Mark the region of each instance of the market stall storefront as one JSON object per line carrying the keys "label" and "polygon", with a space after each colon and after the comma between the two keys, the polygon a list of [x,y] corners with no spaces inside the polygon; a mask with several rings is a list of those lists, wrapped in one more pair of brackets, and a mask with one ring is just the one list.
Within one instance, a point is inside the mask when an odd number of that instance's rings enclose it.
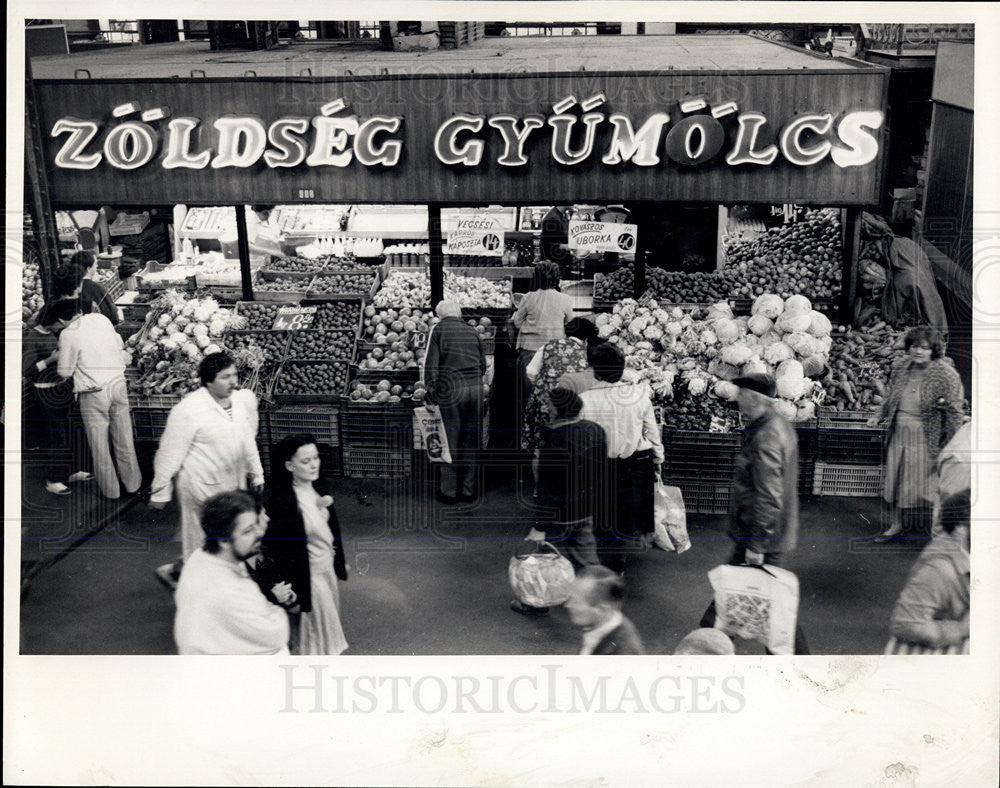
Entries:
{"label": "market stall storefront", "polygon": [[[622,69],[591,71],[569,57],[534,71],[485,62],[474,74],[412,73],[326,78],[38,80],[34,89],[46,184],[53,209],[92,212],[105,264],[129,289],[119,301],[135,324],[133,409],[140,437],[154,439],[168,408],[192,383],[191,365],[214,345],[236,351],[268,409],[261,446],[290,431],[308,429],[325,436],[331,462],[353,475],[403,475],[413,471],[412,406],[420,401],[419,348],[432,322],[428,309],[444,295],[456,296],[495,356],[492,446],[511,446],[507,392],[514,356],[505,325],[514,308],[513,292],[527,290],[532,263],[548,252],[550,208],[563,208],[564,281],[606,335],[626,351],[633,376],[650,380],[677,463],[664,473],[684,489],[695,511],[718,511],[727,489],[734,450],[732,411],[717,387],[754,360],[788,378],[781,395],[803,438],[803,493],[876,493],[880,460],[849,448],[879,441],[878,433],[857,428],[877,402],[892,332],[840,329],[854,302],[860,209],[881,199],[888,70],[737,36],[720,49],[699,44],[677,71],[647,54],[622,55]],[[767,293],[781,300],[802,295],[785,317],[753,304]],[[154,300],[168,286],[181,294]],[[870,357],[857,369],[858,350]]]}

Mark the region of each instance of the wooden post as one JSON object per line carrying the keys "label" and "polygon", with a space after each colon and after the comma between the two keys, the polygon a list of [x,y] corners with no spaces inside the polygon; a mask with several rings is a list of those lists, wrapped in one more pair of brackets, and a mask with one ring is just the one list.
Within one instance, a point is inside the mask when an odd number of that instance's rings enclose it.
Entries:
{"label": "wooden post", "polygon": [[443,246],[441,216],[441,203],[432,202],[428,206],[428,230],[430,279],[431,287],[431,308],[433,309],[439,301],[443,300],[444,296],[443,263]]}
{"label": "wooden post", "polygon": [[32,229],[39,253],[39,263],[44,299],[48,302],[52,297],[52,274],[60,262],[56,224],[50,198],[47,172],[43,152],[41,131],[39,125],[30,56],[25,55],[25,200],[32,223]]}
{"label": "wooden post", "polygon": [[246,220],[246,206],[238,202],[235,206],[238,251],[240,266],[243,300],[252,300],[252,279],[250,267],[249,241]]}
{"label": "wooden post", "polygon": [[846,325],[853,323],[857,284],[858,258],[860,250],[860,236],[862,221],[861,217],[862,209],[858,207],[851,207],[842,211],[843,227],[843,267],[841,281],[841,296],[840,313],[841,323]]}

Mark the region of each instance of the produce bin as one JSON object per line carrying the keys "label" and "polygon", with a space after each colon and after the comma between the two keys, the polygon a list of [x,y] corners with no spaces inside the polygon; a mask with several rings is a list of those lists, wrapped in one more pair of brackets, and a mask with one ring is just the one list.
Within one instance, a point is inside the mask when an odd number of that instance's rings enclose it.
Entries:
{"label": "produce bin", "polygon": [[813,479],[813,494],[823,496],[877,497],[881,494],[885,470],[883,466],[836,464],[816,461]]}
{"label": "produce bin", "polygon": [[133,291],[123,293],[115,302],[115,306],[120,310],[125,321],[131,321],[144,322],[147,315],[151,308],[151,301],[140,302],[139,299],[145,296]]}
{"label": "produce bin", "polygon": [[703,484],[730,484],[733,476],[735,458],[741,448],[742,432],[718,432],[664,429],[662,435],[665,458],[662,471],[666,483],[681,487],[681,482],[695,482]]}
{"label": "produce bin", "polygon": [[800,496],[811,495],[813,490],[813,482],[816,459],[817,433],[814,420],[808,423],[797,422],[794,426],[798,440],[799,462],[799,473],[798,490]]}
{"label": "produce bin", "polygon": [[[258,270],[253,279],[252,286],[253,297],[255,301],[266,301],[288,303],[298,302],[304,299],[313,278],[312,274],[272,273]],[[262,284],[275,281],[279,278],[295,282],[295,290],[280,291],[261,289]]]}
{"label": "produce bin", "polygon": [[381,448],[385,449],[405,447],[409,452],[413,447],[413,407],[411,401],[402,401],[398,403],[364,403],[353,401],[346,404],[341,411],[340,428],[341,444],[345,447],[349,445]]}
{"label": "produce bin", "polygon": [[262,330],[245,329],[224,332],[221,345],[232,352],[248,344],[256,345],[264,351],[263,342],[269,340],[274,341],[280,349],[269,355],[265,353],[265,365],[279,365],[289,354],[289,348],[292,332],[281,330]]}
{"label": "produce bin", "polygon": [[135,274],[137,289],[142,292],[156,292],[171,289],[183,289],[192,291],[196,289],[196,275],[181,276],[165,282],[152,282],[148,280],[149,274],[158,273],[169,270],[171,265],[159,263],[155,261],[149,261],[143,269]]}
{"label": "produce bin", "polygon": [[344,444],[343,449],[343,475],[352,478],[385,478],[406,477],[412,475],[413,461],[413,450],[408,446],[397,449],[386,449],[381,447],[352,444]]}
{"label": "produce bin", "polygon": [[310,406],[284,406],[273,409],[269,412],[270,442],[275,445],[284,437],[291,434],[302,433],[312,434],[319,443],[332,447],[339,447],[341,443],[340,432],[340,405]]}
{"label": "produce bin", "polygon": [[[328,272],[324,271],[315,276],[306,295],[307,300],[336,300],[351,296],[356,297],[360,296],[366,304],[370,302],[379,288],[383,280],[383,272],[381,268],[373,268],[370,272],[362,271],[339,272],[335,271]],[[313,289],[324,279],[332,276],[345,277],[351,283],[350,288],[339,292],[318,292]]]}
{"label": "produce bin", "polygon": [[158,442],[165,427],[170,408],[153,407],[144,405],[130,407],[135,440],[141,442]]}
{"label": "produce bin", "polygon": [[883,461],[883,448],[888,432],[882,428],[871,428],[866,426],[866,420],[875,415],[875,411],[838,411],[820,406],[818,417],[816,460],[829,464],[863,465],[868,466],[880,465]]}
{"label": "produce bin", "polygon": [[[235,305],[234,313],[238,316],[246,317],[248,320],[248,328],[245,330],[270,330],[276,316],[282,304],[273,302],[237,301]],[[248,306],[259,311],[263,307],[270,316],[266,320],[255,325],[248,315]],[[255,316],[254,320],[261,320]]]}
{"label": "produce bin", "polygon": [[[328,362],[315,360],[287,359],[280,366],[275,382],[273,392],[274,400],[280,404],[335,404],[340,402],[346,395],[349,383],[349,371],[347,362]],[[314,367],[321,364],[328,364],[343,369],[344,385],[339,391],[334,391],[315,393],[291,393],[282,391],[282,377],[291,374],[292,369]]]}
{"label": "produce bin", "polygon": [[727,514],[729,509],[731,483],[707,483],[683,480],[675,482],[666,477],[663,482],[680,488],[683,496],[686,512],[704,514]]}
{"label": "produce bin", "polygon": [[[307,299],[304,305],[309,306],[317,306],[318,310],[310,329],[318,329],[323,328],[322,324],[324,312],[331,310],[342,310],[356,309],[357,319],[351,324],[356,337],[360,339],[363,325],[365,300],[363,296],[353,295],[343,295],[338,297],[334,296],[311,299]],[[344,328],[339,330],[349,330]]]}
{"label": "produce bin", "polygon": [[[286,356],[301,359],[310,359],[332,361],[342,361],[350,364],[355,361],[357,353],[357,333],[353,331],[343,331],[332,329],[307,329],[290,332],[289,340],[286,349]],[[329,335],[334,339],[323,340],[328,343],[342,338],[348,346],[347,352],[339,354],[319,353],[308,351],[300,344],[310,338],[321,338],[321,335]]]}

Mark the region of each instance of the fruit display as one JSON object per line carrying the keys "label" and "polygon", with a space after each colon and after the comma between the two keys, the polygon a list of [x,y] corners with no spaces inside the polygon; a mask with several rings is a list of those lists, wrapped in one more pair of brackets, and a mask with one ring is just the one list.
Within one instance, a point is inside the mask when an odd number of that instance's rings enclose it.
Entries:
{"label": "fruit display", "polygon": [[832,344],[830,320],[812,308],[810,301],[800,294],[784,299],[772,294],[764,294],[754,303],[751,316],[735,317],[726,301],[686,311],[678,306],[660,305],[654,300],[644,306],[629,298],[616,305],[612,314],[599,314],[597,321],[599,335],[619,347],[627,360],[626,381],[648,383],[656,401],[678,400],[684,394],[700,399],[716,397],[729,401],[737,394],[731,379],[753,372],[771,373],[777,381],[778,395],[776,409],[791,420],[810,420],[815,414],[815,405],[824,395],[822,385],[813,380],[824,373]]}
{"label": "fruit display", "polygon": [[22,270],[22,320],[25,326],[33,324],[42,308],[44,303],[40,270],[37,258],[31,255],[26,254]]}
{"label": "fruit display", "polygon": [[[444,298],[456,300],[462,308],[482,308],[509,309],[512,305],[510,291],[511,283],[509,279],[494,281],[479,277],[468,277],[454,274],[446,270],[444,274]],[[385,280],[371,303],[378,308],[415,308],[426,309],[430,307],[430,279],[425,271],[404,271],[394,270]]]}
{"label": "fruit display", "polygon": [[319,304],[311,326],[314,329],[328,329],[348,331],[357,333],[361,320],[361,301],[327,301]]}
{"label": "fruit display", "polygon": [[340,397],[344,395],[348,380],[348,363],[342,362],[287,360],[282,366],[275,384],[275,395],[320,395],[326,397]]}
{"label": "fruit display", "polygon": [[126,341],[127,362],[140,370],[139,389],[145,393],[182,394],[197,389],[200,384],[198,366],[205,355],[221,351],[224,334],[228,331],[245,328],[246,320],[223,308],[212,298],[188,298],[174,290],[169,290],[152,302],[142,328]]}
{"label": "fruit display", "polygon": [[359,368],[363,370],[385,369],[394,370],[416,367],[423,358],[424,349],[421,342],[415,342],[416,332],[425,336],[438,320],[430,310],[411,309],[407,307],[400,309],[377,310],[372,305],[365,308],[365,322],[362,332],[362,339],[375,345],[359,353]]}
{"label": "fruit display", "polygon": [[258,276],[253,286],[255,292],[307,292],[311,276],[296,274],[275,274],[277,275]]}
{"label": "fruit display", "polygon": [[[735,282],[728,276],[715,273],[668,271],[654,267],[646,267],[646,293],[659,301],[676,304],[689,303],[709,303],[731,297],[735,289]],[[634,291],[634,266],[629,264],[595,282],[594,300],[609,302],[632,298]]]}
{"label": "fruit display", "polygon": [[349,395],[349,399],[354,402],[386,404],[391,404],[403,402],[422,402],[425,395],[423,384],[418,381],[402,382],[394,382],[387,379],[377,380],[373,379],[356,379],[353,383]]}
{"label": "fruit display", "polygon": [[365,262],[344,258],[329,257],[325,259],[323,270],[324,273],[331,272],[368,272],[372,270],[372,266]]}
{"label": "fruit display", "polygon": [[356,338],[353,332],[330,330],[302,330],[293,332],[288,351],[289,358],[304,359],[324,359],[351,362],[353,358]]}
{"label": "fruit display", "polygon": [[278,313],[280,306],[272,303],[248,302],[240,302],[238,306],[238,314],[245,319],[247,328],[255,330],[270,330]]}
{"label": "fruit display", "polygon": [[328,273],[322,273],[315,278],[309,288],[309,293],[317,295],[369,293],[378,275],[373,271],[368,272]]}
{"label": "fruit display", "polygon": [[839,294],[843,260],[839,211],[835,209],[808,210],[803,220],[769,229],[752,241],[741,241],[730,244],[726,251],[725,272],[735,279],[737,283],[730,297],[751,298],[769,291],[785,298],[796,293],[818,298],[831,298]]}
{"label": "fruit display", "polygon": [[228,350],[237,351],[253,347],[259,348],[263,355],[264,363],[270,365],[278,365],[286,356],[289,332],[283,331],[264,331],[251,331],[229,332],[223,337],[223,345]]}
{"label": "fruit display", "polygon": [[839,326],[833,331],[828,373],[822,380],[827,392],[826,404],[840,410],[870,410],[879,408],[884,397],[889,372],[896,354],[902,350],[904,333],[880,321],[869,327],[857,328]]}
{"label": "fruit display", "polygon": [[273,272],[306,273],[318,273],[323,267],[326,259],[320,258],[313,259],[297,256],[290,256],[288,257],[275,257],[265,266],[266,270]]}

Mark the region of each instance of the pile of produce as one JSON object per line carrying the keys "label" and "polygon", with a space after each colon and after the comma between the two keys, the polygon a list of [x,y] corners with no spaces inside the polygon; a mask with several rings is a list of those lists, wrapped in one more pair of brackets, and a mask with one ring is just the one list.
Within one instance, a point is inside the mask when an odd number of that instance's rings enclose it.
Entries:
{"label": "pile of produce", "polygon": [[27,254],[27,248],[22,269],[22,321],[25,326],[33,324],[44,304],[43,294],[40,270],[37,258],[33,255]]}
{"label": "pile of produce", "polygon": [[370,291],[376,278],[376,273],[370,269],[364,272],[332,273],[324,272],[316,276],[309,288],[310,293],[320,295],[356,293],[365,293]]}
{"label": "pile of produce", "polygon": [[[247,322],[229,310],[221,308],[213,298],[189,299],[177,291],[169,290],[152,302],[143,327],[128,339],[126,345],[128,364],[136,367],[142,374],[138,385],[143,393],[181,394],[196,390],[200,384],[197,369],[204,356],[221,350],[222,337],[228,331],[244,328]],[[263,355],[252,354],[245,362],[250,366],[263,364]]]}
{"label": "pile of produce", "polygon": [[361,319],[361,301],[329,301],[319,304],[310,328],[319,329],[330,329],[357,332]]}
{"label": "pile of produce", "polygon": [[308,288],[311,277],[298,274],[290,274],[288,275],[279,275],[271,277],[258,277],[254,283],[253,287],[256,292],[305,292]]}
{"label": "pile of produce", "polygon": [[751,241],[741,241],[731,244],[726,250],[725,272],[738,282],[731,297],[749,298],[766,293],[775,293],[784,297],[796,294],[806,294],[818,298],[830,298],[839,294],[843,260],[839,212],[835,209],[809,210],[802,221],[770,229]]}
{"label": "pile of produce", "polygon": [[[511,307],[510,280],[504,279],[495,282],[484,278],[460,276],[445,270],[444,275],[444,298],[456,300],[462,308],[482,308],[507,309]],[[395,271],[391,273],[382,284],[372,303],[376,308],[399,307],[425,309],[430,308],[430,278],[424,271]]]}
{"label": "pile of produce", "polygon": [[784,300],[774,294],[764,294],[755,301],[751,316],[735,318],[727,302],[688,311],[668,304],[661,308],[655,300],[644,306],[629,298],[615,306],[613,313],[597,316],[598,334],[623,350],[628,366],[625,378],[634,382],[645,380],[650,386],[655,399],[662,402],[677,399],[681,388],[697,400],[714,397],[729,400],[735,398],[736,388],[730,381],[737,376],[759,371],[776,377],[778,389],[777,410],[791,420],[809,420],[815,415],[815,401],[822,400],[823,388],[811,378],[823,375],[832,344],[830,320],[815,310],[804,296],[796,295]]}
{"label": "pile of produce", "polygon": [[895,356],[903,347],[904,331],[895,329],[881,321],[870,327],[858,328],[838,326],[832,335],[833,341],[830,353],[828,374],[822,379],[828,395],[825,403],[839,410],[874,410],[881,405],[889,373]]}
{"label": "pile of produce", "polygon": [[241,273],[238,261],[228,260],[220,256],[215,256],[203,260],[197,267],[196,279],[198,286],[206,286],[239,287],[241,283]]}
{"label": "pile of produce", "polygon": [[[659,301],[676,304],[689,303],[708,303],[731,297],[736,283],[728,276],[711,273],[669,271],[649,266],[646,271],[646,293]],[[595,299],[599,301],[617,301],[634,297],[634,266],[630,264],[608,275],[595,284]]]}
{"label": "pile of produce", "polygon": [[359,369],[377,370],[381,369],[390,370],[417,367],[424,354],[423,342],[415,342],[419,333],[425,337],[437,320],[432,311],[409,308],[378,310],[371,306],[365,308],[365,322],[362,335],[366,341],[375,344],[359,360]]}
{"label": "pile of produce", "polygon": [[663,423],[667,429],[706,432],[731,432],[740,428],[737,410],[732,402],[715,396],[694,396],[686,389],[680,389],[674,398],[665,404],[662,409]]}
{"label": "pile of produce", "polygon": [[301,330],[293,332],[288,354],[289,358],[306,359],[324,359],[348,361],[352,361],[355,343],[355,334],[350,332],[331,330]]}
{"label": "pile of produce", "polygon": [[404,401],[422,402],[425,395],[423,384],[417,381],[402,383],[394,383],[386,379],[378,380],[363,380],[359,379],[354,381],[348,398],[353,402],[384,403],[397,403]]}
{"label": "pile of produce", "polygon": [[241,302],[239,306],[239,314],[246,319],[247,328],[255,330],[271,330],[280,306],[274,303],[258,302]]}
{"label": "pile of produce", "polygon": [[253,348],[257,348],[263,356],[264,364],[275,366],[285,359],[288,336],[288,331],[246,331],[244,332],[228,332],[223,339],[224,346],[228,351],[237,352]]}
{"label": "pile of produce", "polygon": [[323,268],[327,258],[308,258],[297,256],[291,256],[289,257],[275,257],[265,266],[266,270],[276,272],[303,273],[316,273]]}
{"label": "pile of produce", "polygon": [[343,362],[305,361],[288,360],[284,363],[275,385],[275,395],[324,395],[332,397],[344,396],[348,380],[348,364]]}
{"label": "pile of produce", "polygon": [[163,290],[178,287],[183,287],[187,286],[189,278],[197,275],[201,266],[172,263],[161,270],[156,272],[142,271],[139,275],[142,286],[148,289]]}

